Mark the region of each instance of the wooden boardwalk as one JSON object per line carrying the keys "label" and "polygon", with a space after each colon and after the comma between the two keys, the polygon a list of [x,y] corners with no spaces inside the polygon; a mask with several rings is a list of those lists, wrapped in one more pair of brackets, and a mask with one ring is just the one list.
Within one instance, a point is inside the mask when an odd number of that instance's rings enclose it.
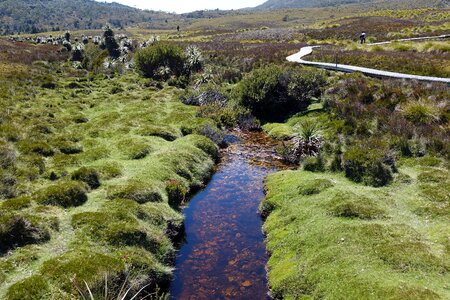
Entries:
{"label": "wooden boardwalk", "polygon": [[309,46],[301,48],[300,52],[297,53],[286,58],[288,61],[302,64],[319,68],[350,73],[355,72],[360,72],[366,75],[374,77],[385,78],[393,78],[400,79],[415,80],[429,82],[436,82],[445,83],[450,86],[450,78],[432,77],[407,74],[394,72],[386,71],[375,69],[356,66],[340,64],[308,61],[304,60],[303,57],[311,54],[314,48],[317,48],[321,46]]}

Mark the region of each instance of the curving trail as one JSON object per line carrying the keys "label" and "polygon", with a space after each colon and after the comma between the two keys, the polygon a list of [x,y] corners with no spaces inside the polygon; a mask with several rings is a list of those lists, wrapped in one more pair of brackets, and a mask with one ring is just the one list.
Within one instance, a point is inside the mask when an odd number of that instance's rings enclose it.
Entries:
{"label": "curving trail", "polygon": [[[404,79],[431,82],[436,82],[445,83],[450,86],[450,78],[433,77],[425,76],[413,75],[409,74],[386,71],[375,69],[363,67],[348,65],[331,63],[317,62],[307,61],[302,58],[311,54],[314,48],[318,48],[321,46],[308,46],[301,48],[300,52],[299,52],[286,58],[288,61],[302,64],[319,68],[349,73],[356,72],[360,72],[366,75],[375,77],[388,78]],[[440,37],[432,37],[435,38],[445,38],[449,36],[442,36]],[[413,39],[405,39],[401,41],[411,40],[415,40]],[[370,45],[376,45],[375,43]],[[386,43],[391,43],[389,42],[383,42]]]}

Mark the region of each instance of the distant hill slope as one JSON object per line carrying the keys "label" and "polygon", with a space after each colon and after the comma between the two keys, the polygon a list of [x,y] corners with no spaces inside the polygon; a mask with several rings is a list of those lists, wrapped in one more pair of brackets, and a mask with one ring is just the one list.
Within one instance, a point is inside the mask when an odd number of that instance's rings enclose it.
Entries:
{"label": "distant hill slope", "polygon": [[397,8],[406,8],[429,7],[448,7],[448,1],[444,0],[417,0],[413,1],[409,0],[268,0],[268,1],[257,7],[254,9],[263,10],[285,9],[298,8],[302,8],[321,7],[341,5],[350,4],[362,4],[366,3],[369,5],[376,4],[380,4],[386,7]]}
{"label": "distant hill slope", "polygon": [[31,33],[56,30],[97,29],[108,23],[115,27],[129,26],[144,22],[148,22],[156,27],[164,27],[167,19],[179,18],[178,16],[161,12],[145,11],[115,3],[103,3],[90,0],[0,0],[0,34],[7,34],[20,32]]}

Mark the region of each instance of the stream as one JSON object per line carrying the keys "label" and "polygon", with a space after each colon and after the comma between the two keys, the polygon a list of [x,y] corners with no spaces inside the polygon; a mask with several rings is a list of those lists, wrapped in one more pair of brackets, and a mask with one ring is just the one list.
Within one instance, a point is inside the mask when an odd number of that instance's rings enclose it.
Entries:
{"label": "stream", "polygon": [[170,289],[170,299],[271,299],[268,295],[268,287],[266,269],[267,257],[262,230],[262,221],[258,211],[258,205],[264,197],[263,181],[267,175],[282,168],[282,164],[274,152],[274,142],[262,133],[239,133],[227,137],[233,142],[228,148],[222,151],[221,160],[213,177],[206,187],[192,198],[187,207],[183,210],[185,217],[185,240],[177,255],[174,276]]}

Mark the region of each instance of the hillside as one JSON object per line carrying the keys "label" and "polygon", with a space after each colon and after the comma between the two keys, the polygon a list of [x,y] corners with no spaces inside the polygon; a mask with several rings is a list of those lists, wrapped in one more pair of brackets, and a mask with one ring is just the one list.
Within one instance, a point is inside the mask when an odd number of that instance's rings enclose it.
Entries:
{"label": "hillside", "polygon": [[362,4],[367,3],[371,5],[375,4],[385,6],[391,6],[391,8],[422,7],[445,7],[449,5],[446,1],[436,0],[424,0],[416,1],[415,0],[413,4],[412,1],[398,0],[391,1],[375,0],[268,0],[268,1],[256,7],[256,9],[265,10],[283,9],[300,8],[323,7],[351,4]]}
{"label": "hillside", "polygon": [[106,22],[115,27],[122,27],[136,25],[144,22],[148,23],[147,26],[152,26],[158,28],[163,28],[171,25],[168,21],[178,17],[175,15],[161,12],[145,11],[115,3],[104,3],[88,0],[0,0],[0,33],[5,34],[9,34],[19,32],[30,33],[34,33],[46,31],[52,31],[82,29],[100,29]]}

